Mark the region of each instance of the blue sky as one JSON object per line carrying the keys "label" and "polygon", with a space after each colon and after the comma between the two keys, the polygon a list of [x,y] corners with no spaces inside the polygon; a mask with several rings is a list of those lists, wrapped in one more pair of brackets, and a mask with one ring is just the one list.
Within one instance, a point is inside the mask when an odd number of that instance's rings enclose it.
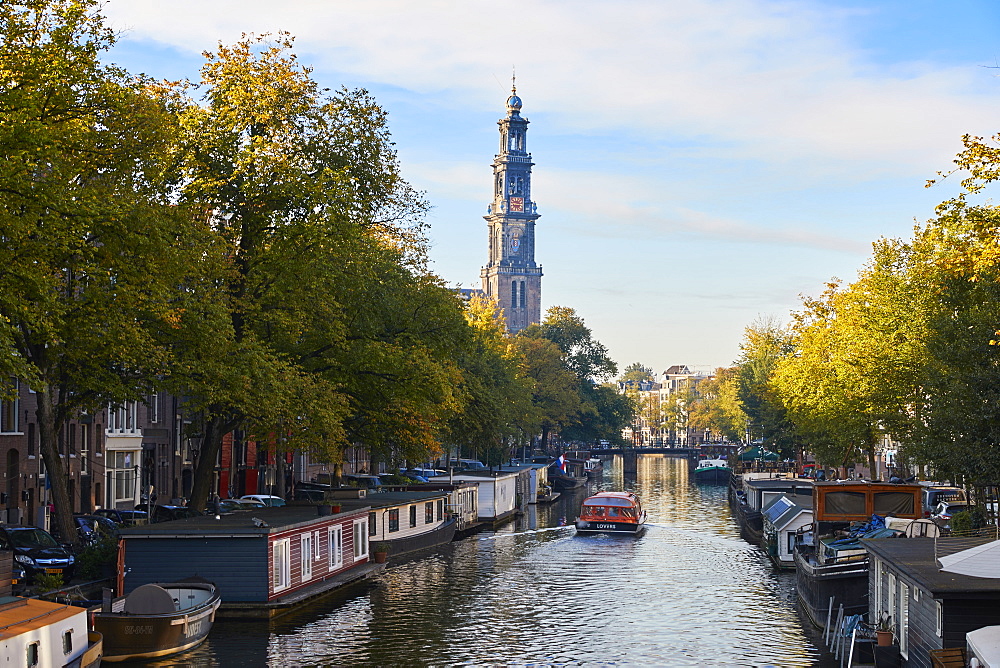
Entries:
{"label": "blue sky", "polygon": [[743,328],[762,315],[786,320],[802,294],[816,295],[831,276],[851,280],[868,257],[872,241],[882,236],[908,236],[915,222],[931,218],[935,204],[957,194],[957,178],[927,190],[924,181],[950,166],[963,134],[995,135],[1000,104],[1000,3],[986,1],[632,0],[544,0],[499,4],[476,0],[286,0],[171,0],[110,0],[104,12],[123,36],[109,59],[156,77],[197,79],[203,50],[238,39],[241,33],[287,30],[297,37],[297,51],[325,87],[365,87],[387,110],[405,176],[429,198],[433,270],[452,283],[476,287],[488,247],[484,215],[491,196],[491,165],[513,65],[529,126],[528,147],[534,156],[533,197],[539,206],[536,259],[544,268],[542,306],[573,306],[622,366],[638,360],[658,371],[679,362],[702,368],[730,365],[738,355]]}

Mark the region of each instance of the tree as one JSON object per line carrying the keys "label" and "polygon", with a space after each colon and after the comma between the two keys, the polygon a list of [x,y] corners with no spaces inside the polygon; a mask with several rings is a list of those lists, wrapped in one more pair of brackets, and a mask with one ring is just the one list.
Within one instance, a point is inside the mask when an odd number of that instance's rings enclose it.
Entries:
{"label": "tree", "polygon": [[562,353],[566,367],[582,380],[602,381],[612,377],[617,373],[617,364],[607,356],[607,348],[593,337],[592,333],[573,308],[556,306],[548,309],[545,318],[541,324],[528,327],[523,332],[525,336],[546,338],[556,344]]}
{"label": "tree", "polygon": [[736,381],[737,397],[748,418],[748,443],[759,433],[774,449],[788,456],[794,448],[793,428],[786,418],[784,406],[772,387],[770,382],[780,359],[792,353],[793,349],[788,332],[774,319],[764,318],[756,321],[745,329],[740,357],[737,361],[737,376]]}
{"label": "tree", "polygon": [[748,425],[747,416],[743,409],[738,397],[737,379],[738,369],[734,368],[717,368],[712,378],[702,380],[698,385],[698,396],[692,404],[689,418],[691,426],[701,430],[709,430],[716,434],[720,434],[730,441],[738,441],[745,437]]}
{"label": "tree", "polygon": [[618,379],[622,382],[630,382],[653,381],[653,369],[644,366],[638,361],[627,366]]}
{"label": "tree", "polygon": [[59,440],[65,425],[82,411],[98,412],[113,403],[139,399],[150,391],[164,370],[168,352],[157,343],[155,332],[177,318],[170,300],[189,262],[187,243],[197,224],[188,211],[171,204],[172,174],[169,159],[176,134],[175,119],[164,91],[98,60],[114,43],[114,33],[104,25],[96,2],[85,0],[30,0],[0,4],[0,144],[5,159],[0,166],[0,333],[0,371],[15,376],[36,390],[40,448],[62,536],[76,536]]}
{"label": "tree", "polygon": [[[415,320],[445,302],[440,284],[420,272],[419,216],[426,206],[402,180],[385,124],[385,114],[364,91],[321,91],[291,51],[292,38],[282,35],[251,37],[208,54],[203,73],[204,106],[189,104],[181,118],[187,133],[180,154],[183,178],[182,201],[211,210],[211,225],[226,268],[203,312],[188,313],[181,326],[214,333],[201,345],[178,351],[173,383],[204,416],[205,428],[190,504],[203,507],[208,495],[214,464],[224,434],[239,426],[259,435],[276,433],[285,447],[307,447],[331,459],[356,436],[378,434],[356,397],[377,396],[392,404],[388,422],[399,429],[399,440],[425,442],[438,425],[422,411],[426,395],[400,398],[392,384],[395,376],[378,378],[385,368],[410,352],[398,373],[415,385],[425,381],[435,390],[455,378],[435,376],[441,364],[425,377],[418,359],[427,351],[409,346]],[[405,285],[416,302],[403,304],[392,291]],[[341,383],[351,369],[358,371],[352,392]],[[344,359],[364,340],[366,357]],[[390,318],[402,314],[403,327],[395,327]],[[452,305],[452,314],[460,323],[461,313]],[[375,358],[374,368],[357,368]]]}
{"label": "tree", "polygon": [[541,444],[543,449],[547,448],[549,433],[568,422],[581,408],[580,386],[578,377],[565,367],[559,347],[548,339],[527,336],[522,333],[514,337],[514,345],[524,359],[525,375],[533,381],[531,400],[532,410],[525,417],[525,426],[533,433],[541,433]]}

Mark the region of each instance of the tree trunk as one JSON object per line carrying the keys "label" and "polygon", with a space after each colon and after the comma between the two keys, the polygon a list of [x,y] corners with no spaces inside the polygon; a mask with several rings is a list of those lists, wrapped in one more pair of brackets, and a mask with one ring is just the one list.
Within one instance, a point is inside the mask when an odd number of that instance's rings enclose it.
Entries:
{"label": "tree trunk", "polygon": [[74,526],[71,500],[68,493],[67,474],[58,451],[58,435],[64,424],[56,419],[55,401],[53,396],[54,388],[48,386],[36,392],[37,402],[36,418],[38,423],[40,452],[46,467],[46,483],[49,488],[49,500],[54,504],[55,514],[53,520],[58,526],[63,542],[77,544],[78,538]]}
{"label": "tree trunk", "polygon": [[195,471],[192,489],[189,504],[190,508],[201,511],[206,508],[214,476],[216,462],[221,449],[223,435],[229,431],[222,417],[214,417],[206,419],[201,447]]}

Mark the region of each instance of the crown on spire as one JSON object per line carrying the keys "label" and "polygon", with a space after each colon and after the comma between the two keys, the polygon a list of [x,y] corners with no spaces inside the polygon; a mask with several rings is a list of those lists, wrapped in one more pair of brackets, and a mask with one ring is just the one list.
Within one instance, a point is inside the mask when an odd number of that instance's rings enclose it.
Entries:
{"label": "crown on spire", "polygon": [[509,114],[514,115],[519,114],[522,105],[522,101],[516,93],[516,71],[515,72],[512,67],[512,93],[507,102],[507,110]]}

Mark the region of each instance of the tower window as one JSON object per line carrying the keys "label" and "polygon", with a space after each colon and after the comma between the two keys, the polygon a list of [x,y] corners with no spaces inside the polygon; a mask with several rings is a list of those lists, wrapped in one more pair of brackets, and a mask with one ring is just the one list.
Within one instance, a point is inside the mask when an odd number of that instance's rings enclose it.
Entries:
{"label": "tower window", "polygon": [[520,281],[520,308],[526,308],[526,302],[525,281]]}
{"label": "tower window", "polygon": [[518,287],[516,281],[512,281],[511,286],[512,291],[511,294],[511,309],[517,308],[518,298]]}

